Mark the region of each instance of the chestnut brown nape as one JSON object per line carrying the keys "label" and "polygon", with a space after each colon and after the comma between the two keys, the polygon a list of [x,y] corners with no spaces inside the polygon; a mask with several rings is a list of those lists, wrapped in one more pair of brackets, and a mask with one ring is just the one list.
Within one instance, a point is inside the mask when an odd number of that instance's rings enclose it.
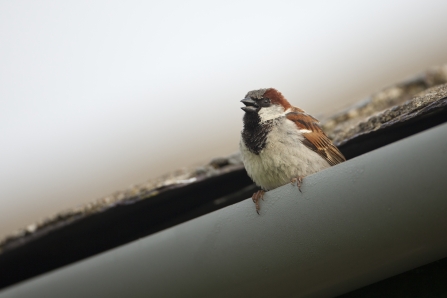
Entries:
{"label": "chestnut brown nape", "polygon": [[264,94],[264,97],[269,98],[273,105],[274,104],[279,104],[283,106],[285,110],[286,109],[293,107],[291,105],[279,91],[273,88],[270,88],[266,90]]}

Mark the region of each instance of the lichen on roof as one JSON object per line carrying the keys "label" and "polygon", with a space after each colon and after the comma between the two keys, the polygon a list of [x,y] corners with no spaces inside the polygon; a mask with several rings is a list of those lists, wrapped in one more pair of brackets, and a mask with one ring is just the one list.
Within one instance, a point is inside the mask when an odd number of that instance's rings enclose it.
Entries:
{"label": "lichen on roof", "polygon": [[112,194],[83,205],[62,211],[52,216],[48,216],[10,234],[0,241],[0,254],[7,248],[9,249],[11,245],[15,246],[21,244],[18,240],[40,235],[45,234],[55,229],[69,224],[74,221],[111,208],[116,205],[125,204],[129,204],[141,200],[149,199],[156,196],[164,190],[175,188],[209,178],[235,169],[239,169],[243,167],[240,155],[237,153],[227,157],[217,158],[202,166],[194,167],[185,167],[171,173],[166,174],[156,179],[150,180],[145,183],[133,185],[126,189]]}
{"label": "lichen on roof", "polygon": [[408,80],[403,81],[385,88],[358,102],[345,110],[330,117],[322,122],[322,128],[334,142],[338,145],[358,134],[364,133],[378,128],[380,125],[392,120],[394,118],[418,109],[445,96],[445,87],[432,88],[447,83],[447,64],[433,67],[422,73]]}

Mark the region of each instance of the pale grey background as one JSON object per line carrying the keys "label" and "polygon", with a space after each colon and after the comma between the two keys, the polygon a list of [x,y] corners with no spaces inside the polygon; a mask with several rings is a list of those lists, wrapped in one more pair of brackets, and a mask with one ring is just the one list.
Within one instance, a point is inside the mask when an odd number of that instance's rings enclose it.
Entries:
{"label": "pale grey background", "polygon": [[343,1],[226,1],[222,3],[203,1],[0,1],[0,237],[43,216],[89,201],[181,167],[206,161],[215,156],[227,154],[237,150],[242,114],[240,101],[248,90],[264,87],[277,87],[294,104],[317,116],[338,109],[386,85],[427,68],[447,61],[446,17],[447,1],[392,1],[380,0],[367,2]]}

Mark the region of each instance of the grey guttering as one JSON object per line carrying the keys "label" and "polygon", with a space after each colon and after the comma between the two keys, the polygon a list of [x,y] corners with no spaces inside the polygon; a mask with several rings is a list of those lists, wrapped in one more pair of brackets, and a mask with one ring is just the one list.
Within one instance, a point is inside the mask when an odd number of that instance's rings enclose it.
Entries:
{"label": "grey guttering", "polygon": [[0,298],[15,297],[288,297],[329,297],[344,293],[393,275],[447,256],[447,123],[368,153],[306,178],[302,186],[303,194],[290,184],[267,193],[261,205],[261,216],[256,215],[253,204],[249,199],[109,251],[0,291]]}

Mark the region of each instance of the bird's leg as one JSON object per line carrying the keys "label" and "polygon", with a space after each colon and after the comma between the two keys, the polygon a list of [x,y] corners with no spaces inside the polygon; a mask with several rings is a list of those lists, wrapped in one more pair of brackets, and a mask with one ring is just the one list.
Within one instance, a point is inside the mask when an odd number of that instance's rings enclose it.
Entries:
{"label": "bird's leg", "polygon": [[297,185],[300,192],[302,193],[301,188],[301,184],[303,180],[303,177],[296,177],[291,179],[291,184],[294,185],[296,184]]}
{"label": "bird's leg", "polygon": [[265,193],[265,191],[263,190],[259,190],[253,194],[252,199],[255,204],[256,208],[256,212],[259,214],[260,207],[259,200],[262,199],[263,201],[263,197]]}

